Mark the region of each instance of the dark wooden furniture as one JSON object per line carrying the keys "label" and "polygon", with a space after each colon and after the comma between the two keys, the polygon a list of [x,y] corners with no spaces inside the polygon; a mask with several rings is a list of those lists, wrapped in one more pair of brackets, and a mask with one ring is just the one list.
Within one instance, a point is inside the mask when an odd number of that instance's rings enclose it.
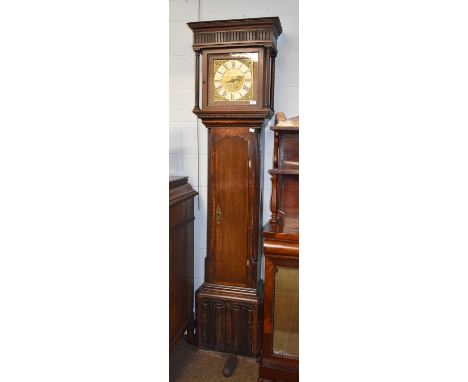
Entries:
{"label": "dark wooden furniture", "polygon": [[264,318],[263,335],[263,346],[259,381],[299,381],[299,375],[299,118],[286,119],[284,113],[277,113],[275,126],[271,128],[274,132],[274,149],[273,168],[270,172],[272,179],[271,219],[265,226],[263,231],[265,262]]}
{"label": "dark wooden furniture", "polygon": [[192,188],[188,182],[188,177],[170,176],[169,181],[169,295],[169,348],[171,352],[177,342],[187,329],[189,335],[193,331],[194,319],[193,314],[194,260],[194,197],[198,194]]}
{"label": "dark wooden furniture", "polygon": [[276,42],[282,31],[279,17],[260,18],[187,23],[194,33],[193,46],[195,53],[195,106],[193,111],[208,129],[208,219],[207,256],[205,260],[205,282],[196,292],[197,341],[200,348],[257,357],[261,349],[263,299],[262,284],[260,277],[262,212],[263,148],[263,128],[273,115]]}

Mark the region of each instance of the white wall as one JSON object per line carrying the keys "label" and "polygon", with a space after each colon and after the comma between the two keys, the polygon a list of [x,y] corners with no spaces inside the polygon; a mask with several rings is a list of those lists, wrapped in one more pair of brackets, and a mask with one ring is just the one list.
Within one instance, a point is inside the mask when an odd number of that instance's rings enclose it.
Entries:
{"label": "white wall", "polygon": [[[278,55],[276,61],[275,100],[275,112],[284,111],[287,117],[299,115],[299,27],[298,0],[236,0],[170,0],[170,156],[170,175],[189,175],[189,181],[199,194],[195,201],[195,253],[194,266],[195,290],[203,283],[204,273],[204,259],[206,255],[207,197],[207,129],[197,119],[192,110],[194,103],[194,54],[192,48],[192,32],[185,24],[190,21],[197,21],[199,11],[201,21],[208,20],[276,16],[280,18],[284,30],[278,40]],[[270,213],[269,204],[271,192],[271,181],[267,171],[272,167],[273,134],[268,127],[265,131],[264,218],[265,223],[269,219]],[[197,129],[199,142],[199,154],[197,159]]]}

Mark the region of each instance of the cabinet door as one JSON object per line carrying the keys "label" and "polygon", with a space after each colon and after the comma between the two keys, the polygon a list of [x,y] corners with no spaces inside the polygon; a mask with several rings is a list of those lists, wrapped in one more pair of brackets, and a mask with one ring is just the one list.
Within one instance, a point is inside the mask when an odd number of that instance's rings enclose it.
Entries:
{"label": "cabinet door", "polygon": [[193,272],[194,234],[193,199],[190,199],[171,207],[169,213],[170,219],[169,242],[169,320],[170,350],[173,348],[186,329],[188,324],[193,320]]}
{"label": "cabinet door", "polygon": [[257,134],[245,128],[210,129],[209,197],[209,258],[207,273],[209,282],[228,285],[248,287],[251,283],[251,274],[253,246],[252,237],[253,233],[255,177],[257,171],[255,157]]}
{"label": "cabinet door", "polygon": [[274,356],[288,358],[293,358],[298,359],[299,355],[299,269],[290,267],[280,266],[275,267],[273,277],[274,290],[272,294],[273,299],[272,316],[272,340],[273,344],[272,349]]}

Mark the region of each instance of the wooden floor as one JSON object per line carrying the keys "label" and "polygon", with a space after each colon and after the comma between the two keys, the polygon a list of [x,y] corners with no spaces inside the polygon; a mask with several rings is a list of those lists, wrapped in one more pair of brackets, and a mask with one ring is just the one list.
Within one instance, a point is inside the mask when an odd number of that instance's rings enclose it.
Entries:
{"label": "wooden floor", "polygon": [[194,347],[188,344],[184,340],[180,340],[170,357],[170,382],[257,382],[259,373],[259,364],[255,359],[246,357],[238,357],[238,363],[235,371],[233,375],[227,378],[222,375],[222,371],[227,355],[223,353],[215,352],[204,350],[198,350]]}

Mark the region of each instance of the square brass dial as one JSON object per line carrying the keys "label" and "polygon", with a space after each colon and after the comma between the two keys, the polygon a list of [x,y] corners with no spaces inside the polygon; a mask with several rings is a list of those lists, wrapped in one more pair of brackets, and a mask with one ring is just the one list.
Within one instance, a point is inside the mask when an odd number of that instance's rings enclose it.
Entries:
{"label": "square brass dial", "polygon": [[213,62],[212,80],[213,84],[213,102],[243,102],[254,101],[254,65],[252,59],[248,58],[231,58],[229,59],[215,59]]}

